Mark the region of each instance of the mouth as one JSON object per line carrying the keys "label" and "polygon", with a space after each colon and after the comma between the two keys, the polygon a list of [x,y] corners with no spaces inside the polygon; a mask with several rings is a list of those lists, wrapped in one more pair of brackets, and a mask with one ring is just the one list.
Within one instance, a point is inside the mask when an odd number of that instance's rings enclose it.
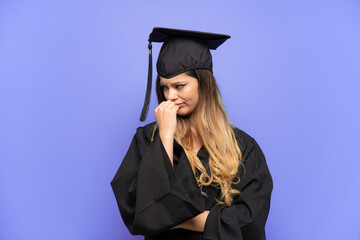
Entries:
{"label": "mouth", "polygon": [[175,105],[178,106],[180,108],[185,104],[182,103],[177,104]]}

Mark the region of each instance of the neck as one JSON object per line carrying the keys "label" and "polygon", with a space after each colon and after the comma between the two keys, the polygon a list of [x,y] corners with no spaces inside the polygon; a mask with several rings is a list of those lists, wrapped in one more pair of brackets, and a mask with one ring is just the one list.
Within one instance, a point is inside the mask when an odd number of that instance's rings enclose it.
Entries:
{"label": "neck", "polygon": [[193,135],[197,136],[198,134],[196,133],[198,133],[197,129],[197,125],[194,115],[192,115],[189,117],[189,121],[191,132],[192,130]]}
{"label": "neck", "polygon": [[192,115],[189,119],[190,128],[192,133],[193,143],[193,147],[196,152],[199,150],[199,149],[203,144],[201,139],[198,133],[198,130],[196,121],[194,116]]}

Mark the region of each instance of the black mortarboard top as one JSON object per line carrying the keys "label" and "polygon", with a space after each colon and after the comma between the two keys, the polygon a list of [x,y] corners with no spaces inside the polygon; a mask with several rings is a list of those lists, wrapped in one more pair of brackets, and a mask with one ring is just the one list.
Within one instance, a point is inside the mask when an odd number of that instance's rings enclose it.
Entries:
{"label": "black mortarboard top", "polygon": [[144,104],[140,118],[140,121],[144,121],[147,115],[150,99],[152,80],[152,47],[151,42],[164,42],[159,54],[157,64],[157,71],[160,76],[166,78],[170,78],[190,70],[199,69],[208,69],[212,72],[212,58],[209,49],[213,49],[214,50],[229,38],[229,35],[211,33],[185,30],[155,27],[149,37],[149,63],[148,76],[147,89]]}

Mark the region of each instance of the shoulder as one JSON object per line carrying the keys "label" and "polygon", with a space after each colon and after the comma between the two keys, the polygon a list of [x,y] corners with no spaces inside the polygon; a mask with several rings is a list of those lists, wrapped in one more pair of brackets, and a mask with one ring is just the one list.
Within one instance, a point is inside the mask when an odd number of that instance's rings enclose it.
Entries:
{"label": "shoulder", "polygon": [[233,130],[240,149],[242,153],[243,153],[251,148],[253,148],[257,144],[254,138],[244,131],[238,128],[236,125],[232,124],[231,125],[231,126]]}
{"label": "shoulder", "polygon": [[246,146],[251,142],[255,140],[249,135],[249,134],[242,130],[237,127],[236,125],[232,124],[231,125],[231,126],[235,135],[236,140],[237,140],[239,145]]}
{"label": "shoulder", "polygon": [[242,154],[242,161],[244,164],[243,166],[245,170],[244,175],[246,171],[246,176],[255,176],[262,173],[262,176],[270,176],[269,182],[272,186],[271,176],[268,169],[265,156],[262,150],[258,144],[255,139],[245,132],[236,127],[232,125],[233,130],[240,149]]}
{"label": "shoulder", "polygon": [[137,128],[135,136],[136,135],[138,137],[144,138],[145,141],[149,143],[151,142],[152,135],[155,127],[156,127],[156,123],[155,121],[143,126],[141,126]]}

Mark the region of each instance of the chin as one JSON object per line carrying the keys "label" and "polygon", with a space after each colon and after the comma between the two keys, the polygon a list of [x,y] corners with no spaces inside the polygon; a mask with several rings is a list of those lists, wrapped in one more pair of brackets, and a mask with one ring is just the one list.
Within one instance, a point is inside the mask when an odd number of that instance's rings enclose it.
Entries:
{"label": "chin", "polygon": [[180,111],[178,111],[177,115],[184,117],[189,116],[191,113],[192,112],[186,109],[180,109]]}
{"label": "chin", "polygon": [[188,111],[181,109],[177,112],[177,115],[184,116],[188,115]]}

